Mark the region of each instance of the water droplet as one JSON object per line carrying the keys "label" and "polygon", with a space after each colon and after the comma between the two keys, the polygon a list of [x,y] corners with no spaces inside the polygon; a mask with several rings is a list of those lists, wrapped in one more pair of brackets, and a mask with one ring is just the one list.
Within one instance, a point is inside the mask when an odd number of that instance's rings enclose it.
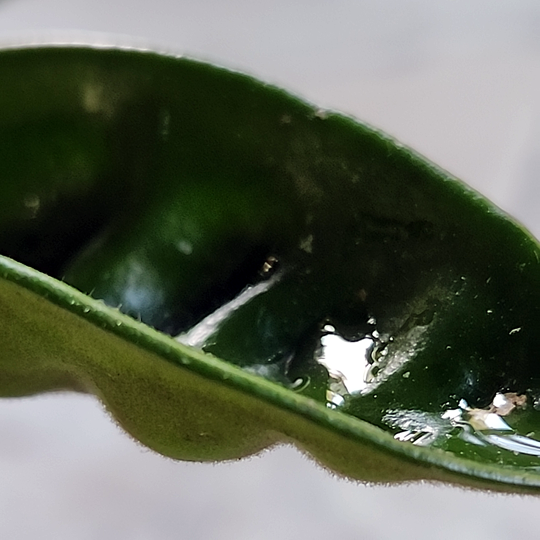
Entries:
{"label": "water droplet", "polygon": [[307,253],[312,253],[313,249],[313,234],[312,236],[311,234],[306,237],[300,241],[299,248]]}
{"label": "water droplet", "polygon": [[291,389],[296,390],[294,391],[300,392],[308,387],[311,381],[309,376],[304,376],[306,377],[299,378],[294,381],[291,386]]}
{"label": "water droplet", "polygon": [[160,132],[163,139],[167,140],[170,132],[171,116],[170,112],[167,108],[161,111],[160,128]]}
{"label": "water droplet", "polygon": [[280,121],[281,124],[285,124],[286,125],[291,123],[292,122],[292,118],[291,115],[287,114],[285,114],[281,116]]}
{"label": "water droplet", "polygon": [[186,255],[191,255],[193,251],[193,247],[192,243],[184,239],[183,239],[179,241],[178,241],[176,245],[177,249],[182,253]]}
{"label": "water droplet", "polygon": [[[382,421],[391,428],[401,430],[393,436],[398,440],[418,445],[428,444],[444,448],[452,444],[452,440],[457,438],[477,448],[497,448],[497,462],[505,463],[504,450],[515,456],[523,456],[540,457],[540,441],[534,438],[535,431],[528,431],[526,435],[519,434],[511,424],[516,411],[527,411],[527,396],[511,392],[501,393],[495,395],[490,406],[484,409],[471,408],[464,399],[460,399],[458,408],[445,410],[442,414],[424,412],[413,410],[392,410],[387,412]],[[486,458],[491,459],[488,452]]]}
{"label": "water droplet", "polygon": [[321,341],[321,350],[317,361],[327,368],[331,379],[329,386],[332,397],[329,401],[337,404],[335,396],[349,394],[363,390],[367,384],[367,372],[371,366],[369,358],[369,353],[374,341],[369,337],[358,341],[348,341],[333,332],[322,336]]}
{"label": "water droplet", "polygon": [[39,196],[34,193],[30,193],[32,194],[27,194],[24,198],[23,203],[25,207],[28,211],[28,218],[32,219],[36,217],[41,205],[41,201]]}

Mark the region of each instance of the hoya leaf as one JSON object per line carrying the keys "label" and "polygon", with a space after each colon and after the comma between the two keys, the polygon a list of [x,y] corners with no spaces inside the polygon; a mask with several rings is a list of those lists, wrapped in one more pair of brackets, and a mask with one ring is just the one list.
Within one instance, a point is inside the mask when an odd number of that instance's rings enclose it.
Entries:
{"label": "hoya leaf", "polygon": [[166,456],[188,460],[221,460],[243,457],[280,442],[293,442],[334,471],[358,480],[394,482],[426,478],[505,491],[531,491],[540,486],[540,333],[540,261],[537,241],[505,214],[462,183],[382,133],[339,114],[321,111],[253,78],[189,60],[132,50],[52,47],[1,51],[0,65],[0,396],[19,396],[62,389],[95,393],[128,434]]}

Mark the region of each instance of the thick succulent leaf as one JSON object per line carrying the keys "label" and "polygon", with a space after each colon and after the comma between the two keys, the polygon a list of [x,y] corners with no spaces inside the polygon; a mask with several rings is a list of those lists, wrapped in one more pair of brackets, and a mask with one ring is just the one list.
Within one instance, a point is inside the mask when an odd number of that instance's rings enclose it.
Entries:
{"label": "thick succulent leaf", "polygon": [[530,491],[540,486],[540,334],[535,330],[540,316],[540,268],[538,243],[519,226],[469,188],[383,134],[340,115],[317,110],[288,95],[244,76],[192,61],[142,52],[83,48],[32,48],[0,52],[0,342],[0,396],[19,396],[64,389],[95,393],[128,434],[166,456],[189,460],[222,460],[245,456],[279,442],[293,441],[335,472],[366,481],[432,479],[508,491]]}

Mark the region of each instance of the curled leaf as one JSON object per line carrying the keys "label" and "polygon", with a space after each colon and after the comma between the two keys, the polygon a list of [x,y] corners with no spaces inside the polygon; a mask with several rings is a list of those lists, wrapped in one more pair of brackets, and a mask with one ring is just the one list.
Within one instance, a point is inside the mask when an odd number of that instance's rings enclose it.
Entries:
{"label": "curled leaf", "polygon": [[540,486],[540,335],[535,331],[540,315],[540,264],[538,244],[526,231],[472,190],[380,132],[339,114],[322,112],[276,89],[239,74],[188,60],[135,51],[55,47],[1,51],[0,138],[0,396],[15,396],[64,389],[95,393],[127,432],[161,454],[185,460],[224,460],[248,455],[278,442],[293,441],[335,472],[366,481],[440,480],[507,491],[532,490]]}

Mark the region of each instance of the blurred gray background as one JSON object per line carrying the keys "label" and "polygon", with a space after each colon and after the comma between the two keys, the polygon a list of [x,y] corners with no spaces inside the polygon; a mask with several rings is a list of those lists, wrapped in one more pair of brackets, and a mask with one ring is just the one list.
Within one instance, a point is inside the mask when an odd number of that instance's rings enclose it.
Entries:
{"label": "blurred gray background", "polygon": [[[131,44],[201,58],[247,72],[284,87],[320,105],[344,111],[387,131],[478,189],[540,236],[540,103],[540,3],[536,0],[369,1],[353,0],[125,0],[0,0],[0,41],[3,45],[45,41]],[[21,400],[0,400],[0,539],[218,539],[229,540],[322,539],[512,539],[535,535],[539,499],[490,495],[441,486],[417,484],[399,487],[367,487],[333,477],[288,446],[242,462],[216,465],[172,462],[139,446],[117,429],[93,398],[63,393]]]}

